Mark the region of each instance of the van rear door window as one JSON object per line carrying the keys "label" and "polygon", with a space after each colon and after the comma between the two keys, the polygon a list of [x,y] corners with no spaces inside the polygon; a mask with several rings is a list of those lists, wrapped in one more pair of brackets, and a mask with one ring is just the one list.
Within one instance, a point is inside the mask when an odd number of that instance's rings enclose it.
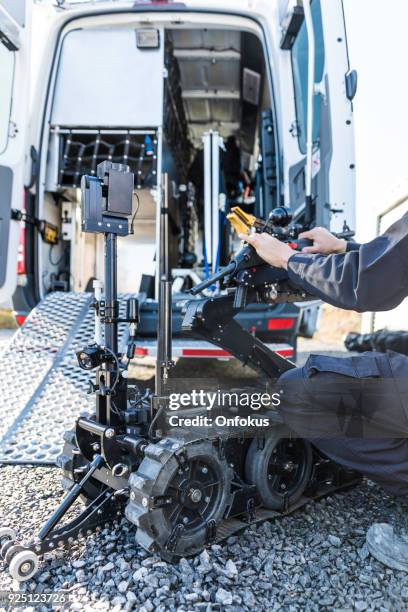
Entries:
{"label": "van rear door window", "polygon": [[2,153],[6,150],[8,142],[9,128],[12,98],[12,92],[14,73],[15,54],[7,49],[4,45],[0,43],[0,153]]}
{"label": "van rear door window", "polygon": [[[308,41],[305,21],[304,20],[292,48],[292,65],[294,84],[296,109],[299,147],[302,153],[306,154],[307,106],[307,85],[308,63]],[[319,83],[322,80],[324,72],[324,49],[323,32],[320,0],[313,0],[311,4],[311,9],[315,39],[315,83]],[[315,95],[313,105],[313,142],[318,143],[320,136],[320,111],[321,99],[319,95]]]}

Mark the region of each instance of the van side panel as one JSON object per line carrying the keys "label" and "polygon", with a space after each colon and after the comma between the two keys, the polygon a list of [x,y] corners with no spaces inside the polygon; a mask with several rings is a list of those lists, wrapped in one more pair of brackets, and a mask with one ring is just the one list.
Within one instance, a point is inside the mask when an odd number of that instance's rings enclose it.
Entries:
{"label": "van side panel", "polygon": [[9,238],[9,232],[11,213],[11,204],[13,181],[13,172],[10,167],[0,166],[0,183],[1,187],[0,194],[0,218],[2,221],[0,224],[0,243],[1,247],[0,252],[0,287],[6,282],[7,259]]}
{"label": "van side panel", "polygon": [[9,26],[10,39],[6,35],[0,43],[2,50],[2,110],[1,114],[3,141],[0,147],[0,183],[1,187],[0,208],[0,302],[9,301],[15,289],[17,282],[17,264],[20,229],[20,221],[11,219],[11,210],[20,211],[24,205],[24,178],[25,164],[30,162],[27,152],[27,137],[29,122],[27,117],[30,79],[30,67],[31,23],[32,2],[24,2],[20,1],[11,3],[0,3],[0,10],[2,17]]}

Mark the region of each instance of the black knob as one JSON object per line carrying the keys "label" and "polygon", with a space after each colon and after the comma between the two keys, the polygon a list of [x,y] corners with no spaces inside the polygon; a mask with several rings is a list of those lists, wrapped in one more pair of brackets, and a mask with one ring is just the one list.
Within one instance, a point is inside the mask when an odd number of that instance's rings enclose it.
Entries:
{"label": "black knob", "polygon": [[273,209],[269,215],[269,222],[276,226],[284,227],[288,225],[292,221],[292,216],[288,209],[284,207],[278,207]]}

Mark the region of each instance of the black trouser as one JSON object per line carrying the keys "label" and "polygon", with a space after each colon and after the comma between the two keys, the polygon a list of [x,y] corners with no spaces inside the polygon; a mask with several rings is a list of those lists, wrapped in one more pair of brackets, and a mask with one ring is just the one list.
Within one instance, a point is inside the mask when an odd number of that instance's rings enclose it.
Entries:
{"label": "black trouser", "polygon": [[304,367],[295,368],[285,373],[279,380],[281,387],[281,412],[285,422],[294,433],[309,440],[326,455],[339,463],[356,470],[379,484],[388,492],[398,495],[408,495],[408,357],[394,353],[366,353],[355,357],[339,358],[311,355]]}

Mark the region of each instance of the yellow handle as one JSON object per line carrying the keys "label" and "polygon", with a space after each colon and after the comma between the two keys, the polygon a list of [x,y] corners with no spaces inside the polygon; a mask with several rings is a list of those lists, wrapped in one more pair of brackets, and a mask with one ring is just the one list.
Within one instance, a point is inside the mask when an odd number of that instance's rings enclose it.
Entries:
{"label": "yellow handle", "polygon": [[252,227],[254,227],[258,220],[255,216],[244,211],[239,207],[233,207],[230,212],[227,216],[228,221],[229,221],[237,233],[249,234]]}

